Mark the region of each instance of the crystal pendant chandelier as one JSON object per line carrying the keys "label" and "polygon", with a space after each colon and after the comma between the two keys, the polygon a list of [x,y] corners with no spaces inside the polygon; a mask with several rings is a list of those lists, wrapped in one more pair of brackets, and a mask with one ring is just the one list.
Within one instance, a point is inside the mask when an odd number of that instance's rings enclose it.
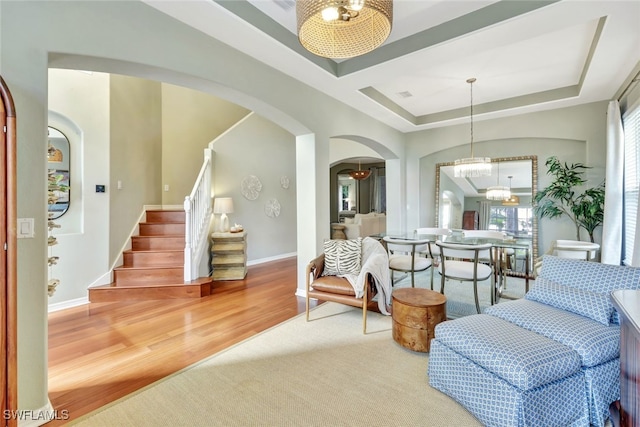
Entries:
{"label": "crystal pendant chandelier", "polygon": [[520,203],[519,197],[513,194],[512,193],[511,181],[513,177],[512,176],[508,176],[509,180],[509,183],[510,197],[502,202],[503,207],[504,206],[518,206]]}
{"label": "crystal pendant chandelier", "polygon": [[302,46],[313,54],[326,58],[345,59],[365,54],[379,47],[388,37],[391,31],[393,14],[393,0],[296,0],[296,9],[298,37]]}
{"label": "crystal pendant chandelier", "polygon": [[476,80],[476,78],[469,78],[466,82],[470,84],[471,91],[470,104],[470,123],[471,137],[470,141],[471,153],[471,157],[455,160],[454,165],[454,173],[455,177],[470,177],[491,176],[491,159],[488,157],[474,157],[473,146],[473,84]]}
{"label": "crystal pendant chandelier", "polygon": [[499,169],[499,161],[497,164],[497,186],[491,186],[487,188],[486,197],[487,199],[492,200],[503,201],[509,199],[511,195],[510,187],[502,186],[499,185],[500,174]]}

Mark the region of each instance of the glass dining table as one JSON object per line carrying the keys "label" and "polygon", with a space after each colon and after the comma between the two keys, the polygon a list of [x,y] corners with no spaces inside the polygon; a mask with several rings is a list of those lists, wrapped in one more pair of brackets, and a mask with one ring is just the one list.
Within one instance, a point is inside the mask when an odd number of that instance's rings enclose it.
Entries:
{"label": "glass dining table", "polygon": [[[449,235],[439,235],[408,233],[385,234],[386,236],[402,240],[425,240],[431,243],[435,243],[438,240],[445,242],[452,243],[472,245],[485,244],[491,244],[494,250],[494,263],[496,278],[496,297],[500,298],[506,288],[506,277],[515,277],[524,279],[525,283],[525,294],[529,289],[530,280],[533,279],[532,252],[532,243],[531,239],[521,238],[513,238],[501,239],[482,237],[465,237],[463,232],[454,232]],[[518,262],[520,259],[522,266],[520,270],[518,267]],[[385,236],[377,234],[376,238],[381,238]]]}

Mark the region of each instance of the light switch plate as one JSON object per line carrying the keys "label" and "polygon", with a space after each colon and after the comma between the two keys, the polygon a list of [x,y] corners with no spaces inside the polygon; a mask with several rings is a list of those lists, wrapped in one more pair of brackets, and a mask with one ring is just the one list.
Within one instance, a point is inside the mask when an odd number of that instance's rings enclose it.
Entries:
{"label": "light switch plate", "polygon": [[17,218],[17,238],[34,238],[34,218]]}

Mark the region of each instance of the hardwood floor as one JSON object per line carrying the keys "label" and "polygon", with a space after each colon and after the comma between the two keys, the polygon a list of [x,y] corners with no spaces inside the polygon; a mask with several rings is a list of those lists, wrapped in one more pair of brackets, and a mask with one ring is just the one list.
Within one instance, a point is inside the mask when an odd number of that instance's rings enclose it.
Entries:
{"label": "hardwood floor", "polygon": [[68,412],[70,419],[50,421],[47,426],[62,425],[104,405],[126,395],[281,322],[304,312],[304,298],[296,297],[296,258],[282,260],[250,267],[245,280],[215,282],[211,296],[198,299],[188,299],[93,303],[49,314],[49,398],[55,410]]}

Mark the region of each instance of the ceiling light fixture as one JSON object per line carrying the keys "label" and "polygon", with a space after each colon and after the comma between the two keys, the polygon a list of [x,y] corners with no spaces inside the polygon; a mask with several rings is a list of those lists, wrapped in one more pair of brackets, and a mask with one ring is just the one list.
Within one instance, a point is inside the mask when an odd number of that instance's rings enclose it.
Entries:
{"label": "ceiling light fixture", "polygon": [[393,14],[393,0],[296,0],[297,27],[298,37],[303,47],[312,53],[322,57],[338,59],[344,59],[362,55],[379,47],[388,37],[391,31]]}
{"label": "ceiling light fixture", "polygon": [[360,166],[360,162],[359,161],[359,166],[357,172],[356,170],[352,171],[349,172],[350,177],[357,180],[363,180],[369,177],[371,173],[371,170],[361,170]]}
{"label": "ceiling light fixture", "polygon": [[509,199],[511,195],[510,187],[502,186],[499,185],[500,174],[499,169],[499,162],[497,162],[497,186],[492,186],[487,188],[486,198],[490,200],[494,200],[503,201]]}
{"label": "ceiling light fixture", "polygon": [[470,100],[470,135],[471,157],[454,160],[454,173],[455,177],[470,177],[491,176],[491,159],[488,157],[474,157],[473,146],[473,84],[476,80],[476,78],[469,78],[466,82],[470,84],[470,91],[471,95]]}
{"label": "ceiling light fixture", "polygon": [[502,205],[507,206],[518,206],[520,203],[519,197],[513,194],[511,184],[512,176],[508,176],[509,180],[510,197],[502,202]]}

